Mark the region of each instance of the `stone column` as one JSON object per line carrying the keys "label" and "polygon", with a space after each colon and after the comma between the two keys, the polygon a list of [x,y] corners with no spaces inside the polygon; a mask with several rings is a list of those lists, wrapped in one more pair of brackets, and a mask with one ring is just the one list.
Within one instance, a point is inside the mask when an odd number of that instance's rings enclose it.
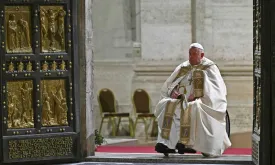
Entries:
{"label": "stone column", "polygon": [[196,33],[197,29],[196,31],[197,27],[196,29],[196,0],[191,0],[191,28],[192,38],[192,42],[197,42],[197,38]]}
{"label": "stone column", "polygon": [[92,16],[92,12],[93,0],[80,0],[78,4],[78,34],[79,46],[80,68],[79,72],[80,76],[80,99],[81,113],[80,120],[81,152],[82,158],[89,156],[93,156],[95,147],[94,142],[94,130],[95,126],[94,119],[93,103],[92,102],[94,98],[93,91],[93,76],[94,78],[93,69],[93,65],[94,67],[93,60],[93,31]]}
{"label": "stone column", "polygon": [[205,0],[198,0],[194,1],[195,5],[194,4],[195,8],[194,6],[195,12],[194,11],[195,19],[195,37],[196,35],[195,39],[196,41],[194,42],[199,42],[203,44],[205,44],[204,41],[204,31],[205,27],[204,23],[205,19]]}
{"label": "stone column", "polygon": [[[206,0],[191,0],[191,9],[192,27],[192,42],[198,42],[202,44],[202,45],[206,45],[204,44],[208,42],[203,41],[205,40],[204,35],[206,27],[205,24],[205,19],[207,18],[206,14],[206,10],[205,3]],[[210,9],[211,11],[211,8]]]}
{"label": "stone column", "polygon": [[140,0],[135,0],[135,12],[136,28],[136,42],[141,42],[141,20],[140,11],[141,13],[140,2],[141,4]]}
{"label": "stone column", "polygon": [[211,4],[212,6],[212,1],[210,0],[191,0],[191,14],[192,22],[191,20],[192,26],[192,42],[197,42],[201,43],[204,47],[207,54],[212,54],[212,49],[213,45],[212,38],[213,38],[212,33],[212,9]]}

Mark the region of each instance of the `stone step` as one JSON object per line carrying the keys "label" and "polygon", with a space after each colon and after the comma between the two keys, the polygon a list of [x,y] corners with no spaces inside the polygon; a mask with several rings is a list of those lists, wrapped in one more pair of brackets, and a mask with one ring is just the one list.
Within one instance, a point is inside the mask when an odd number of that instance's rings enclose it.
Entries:
{"label": "stone step", "polygon": [[243,155],[224,155],[218,158],[205,158],[201,155],[189,154],[184,155],[174,154],[169,155],[169,157],[165,157],[161,154],[153,153],[152,154],[148,153],[144,154],[145,153],[98,153],[96,152],[95,156],[93,156],[86,158],[86,161],[93,162],[105,162],[130,163],[130,164],[135,163],[144,163],[161,164],[165,163],[182,164],[233,164],[237,165],[238,164],[247,164],[252,165],[252,161],[251,156]]}
{"label": "stone step", "polygon": [[[58,164],[61,165],[159,165],[159,163],[148,163],[150,164],[146,163],[124,163],[112,162],[114,163],[106,162],[82,162],[80,163],[63,164]],[[174,163],[162,163],[162,165],[177,165]],[[187,165],[207,165],[205,164],[184,164]],[[214,164],[217,165],[228,165],[226,164]],[[230,164],[233,165],[242,165],[240,164]],[[206,164],[209,165],[215,165],[213,164]]]}
{"label": "stone step", "polygon": [[156,142],[155,138],[150,138],[147,140],[144,139],[146,138],[135,139],[119,137],[116,137],[112,138],[105,138],[106,141],[107,142],[102,145],[115,146],[155,146]]}
{"label": "stone step", "polygon": [[138,141],[138,139],[124,138],[105,138],[106,141],[107,142],[102,145],[115,146],[123,146],[136,145]]}

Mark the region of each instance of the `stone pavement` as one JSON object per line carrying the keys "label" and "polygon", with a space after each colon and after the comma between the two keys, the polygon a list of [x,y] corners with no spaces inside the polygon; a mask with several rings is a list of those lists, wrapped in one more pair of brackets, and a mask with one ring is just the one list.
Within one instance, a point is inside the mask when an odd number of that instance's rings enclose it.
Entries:
{"label": "stone pavement", "polygon": [[169,155],[169,157],[165,157],[161,154],[151,153],[118,153],[96,153],[96,155],[91,157],[87,157],[89,158],[85,159],[89,162],[103,162],[107,165],[106,162],[114,162],[122,164],[131,164],[135,165],[136,163],[141,165],[146,164],[164,164],[162,163],[171,164],[237,164],[252,164],[251,161],[251,156],[243,155],[225,155],[221,157],[217,158],[205,158],[201,155],[188,154],[184,155],[175,154],[173,155]]}
{"label": "stone pavement", "polygon": [[205,158],[201,155],[195,154],[187,154],[183,155],[177,154],[172,154],[167,157],[161,154],[155,153],[110,153],[96,152],[94,156],[86,158],[85,162],[76,163],[62,164],[58,165],[155,165],[159,164],[164,165],[173,165],[177,164],[194,165],[229,165],[227,164],[234,165],[252,165],[252,161],[251,156],[245,155],[224,155],[218,158]]}

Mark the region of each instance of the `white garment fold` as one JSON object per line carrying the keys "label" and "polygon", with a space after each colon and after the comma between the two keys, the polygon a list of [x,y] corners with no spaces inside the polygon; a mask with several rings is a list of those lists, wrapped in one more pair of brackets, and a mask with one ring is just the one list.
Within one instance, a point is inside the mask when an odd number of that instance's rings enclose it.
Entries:
{"label": "white garment fold", "polygon": [[[231,143],[227,135],[225,125],[225,117],[227,105],[226,94],[226,87],[219,71],[216,65],[211,65],[208,69],[203,70],[204,76],[204,96],[194,101],[187,103],[192,106],[191,111],[191,122],[190,139],[187,145],[192,148],[198,151],[212,155],[219,156],[223,153],[225,149],[231,146]],[[172,124],[169,140],[162,138],[161,134],[161,130],[165,112],[166,104],[171,98],[169,97],[174,86],[176,81],[180,78],[180,85],[186,86],[187,92],[186,97],[188,98],[193,92],[192,84],[190,84],[188,79],[192,73],[193,70],[191,70],[181,77],[175,80],[182,66],[183,67],[189,65],[189,62],[187,61],[178,66],[164,84],[161,90],[161,96],[160,100],[157,105],[154,113],[158,120],[158,137],[157,142],[162,143],[171,149],[175,149],[175,147],[180,137],[180,119],[181,109],[179,104],[175,111]],[[202,63],[209,63],[213,62],[206,58],[203,58]]]}

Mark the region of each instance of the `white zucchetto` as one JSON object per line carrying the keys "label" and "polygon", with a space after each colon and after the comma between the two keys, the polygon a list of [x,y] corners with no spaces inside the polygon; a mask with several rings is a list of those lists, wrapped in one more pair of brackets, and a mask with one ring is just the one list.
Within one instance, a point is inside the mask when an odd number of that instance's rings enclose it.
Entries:
{"label": "white zucchetto", "polygon": [[197,43],[192,43],[189,48],[195,47],[198,48],[202,50],[204,50],[203,46],[201,44]]}

